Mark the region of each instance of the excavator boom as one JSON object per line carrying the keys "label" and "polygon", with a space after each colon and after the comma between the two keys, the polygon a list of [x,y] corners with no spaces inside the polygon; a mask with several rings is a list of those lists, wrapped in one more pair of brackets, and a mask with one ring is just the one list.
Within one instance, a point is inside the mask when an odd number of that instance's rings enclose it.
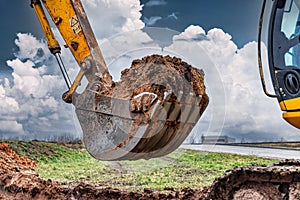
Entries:
{"label": "excavator boom", "polygon": [[[77,77],[68,92],[64,93],[63,99],[67,102],[72,102],[72,95],[75,91],[81,79],[85,75],[89,82],[94,82],[101,77],[103,82],[107,84],[112,84],[112,79],[109,73],[101,52],[82,5],[79,0],[63,0],[59,1],[51,0],[42,1],[44,6],[47,10],[52,19],[65,41],[65,47],[69,48],[74,57],[81,69]],[[45,34],[49,49],[54,54],[60,54],[60,46],[55,38],[44,11],[40,0],[32,0],[31,4],[35,11]]]}

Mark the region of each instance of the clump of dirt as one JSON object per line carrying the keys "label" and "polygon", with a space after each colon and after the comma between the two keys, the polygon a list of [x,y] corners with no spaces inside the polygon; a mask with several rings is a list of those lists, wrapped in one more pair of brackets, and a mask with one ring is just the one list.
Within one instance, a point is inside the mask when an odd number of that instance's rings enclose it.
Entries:
{"label": "clump of dirt", "polygon": [[130,99],[134,96],[143,92],[152,92],[157,94],[159,99],[162,100],[164,95],[164,91],[171,90],[174,92],[179,91],[185,92],[186,91],[202,96],[202,102],[199,104],[204,107],[206,107],[208,102],[208,97],[205,90],[204,79],[204,71],[193,67],[181,59],[176,57],[157,55],[150,55],[152,56],[147,56],[141,59],[137,59],[133,61],[131,67],[127,69],[124,69],[121,73],[121,80],[116,83],[113,93],[119,98]]}
{"label": "clump of dirt", "polygon": [[139,199],[143,200],[152,199],[200,199],[204,197],[204,193],[199,190],[194,190],[190,188],[186,188],[181,190],[176,190],[169,188],[170,192],[169,194],[161,193],[163,192],[149,189],[145,189],[144,192],[128,192],[110,188],[103,189],[93,185],[82,182],[72,183],[67,185],[63,185],[50,180],[43,180],[34,170],[35,166],[35,162],[27,158],[20,156],[10,149],[7,144],[0,144],[0,199],[11,200],[17,200],[22,199],[31,200],[36,200],[61,199],[59,200],[70,199],[91,200],[98,199],[109,200],[113,199],[124,200],[131,200]]}

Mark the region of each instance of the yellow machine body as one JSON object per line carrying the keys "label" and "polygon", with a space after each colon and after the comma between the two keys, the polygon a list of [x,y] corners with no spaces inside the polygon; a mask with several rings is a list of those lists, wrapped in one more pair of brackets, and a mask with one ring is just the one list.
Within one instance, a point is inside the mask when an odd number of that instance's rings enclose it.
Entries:
{"label": "yellow machine body", "polygon": [[[282,113],[284,114],[282,115],[285,120],[292,125],[297,128],[300,128],[300,111],[297,111],[298,107],[299,109],[300,102],[300,98],[296,98],[288,100],[287,100],[280,102],[280,106],[282,111],[286,111]],[[291,111],[294,110],[296,111]]]}
{"label": "yellow machine body", "polygon": [[[283,118],[292,125],[297,128],[300,128],[300,47],[299,43],[300,33],[300,0],[294,0],[290,1],[284,0],[274,0],[273,3],[269,18],[268,47],[268,57],[270,74],[272,81],[275,94],[271,95],[266,91],[262,74],[261,73],[264,91],[268,96],[277,98],[281,109],[283,112]],[[264,0],[259,30],[259,55],[260,53],[261,31],[263,23],[262,23],[266,2],[266,0]],[[259,56],[260,70],[262,67]]]}

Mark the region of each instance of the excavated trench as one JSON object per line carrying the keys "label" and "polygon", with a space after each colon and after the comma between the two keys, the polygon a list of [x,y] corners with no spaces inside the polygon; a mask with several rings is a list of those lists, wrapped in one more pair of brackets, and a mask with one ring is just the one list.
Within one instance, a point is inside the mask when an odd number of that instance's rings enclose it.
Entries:
{"label": "excavated trench", "polygon": [[238,167],[232,170],[228,170],[224,175],[216,179],[213,184],[209,187],[199,190],[188,188],[177,190],[170,188],[168,189],[169,193],[147,189],[142,192],[129,192],[111,188],[100,188],[95,185],[88,184],[84,182],[78,182],[63,184],[50,180],[44,180],[35,172],[36,162],[23,157],[11,150],[7,144],[0,143],[0,199],[11,200],[32,200],[41,200],[58,199],[62,200],[66,199],[83,200],[105,199],[132,200],[139,199],[143,200],[154,199],[169,199],[175,200],[179,199],[230,200],[267,200],[271,199],[278,200],[295,200],[300,199],[300,165],[299,161],[285,161],[269,167],[263,166]]}

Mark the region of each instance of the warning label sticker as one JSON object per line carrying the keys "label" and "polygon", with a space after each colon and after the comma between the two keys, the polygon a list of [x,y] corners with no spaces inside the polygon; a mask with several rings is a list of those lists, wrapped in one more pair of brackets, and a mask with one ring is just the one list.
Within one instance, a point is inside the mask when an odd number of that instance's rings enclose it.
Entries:
{"label": "warning label sticker", "polygon": [[75,15],[69,19],[69,22],[74,34],[76,35],[77,34],[80,32],[81,32],[82,29],[78,19],[76,15]]}

